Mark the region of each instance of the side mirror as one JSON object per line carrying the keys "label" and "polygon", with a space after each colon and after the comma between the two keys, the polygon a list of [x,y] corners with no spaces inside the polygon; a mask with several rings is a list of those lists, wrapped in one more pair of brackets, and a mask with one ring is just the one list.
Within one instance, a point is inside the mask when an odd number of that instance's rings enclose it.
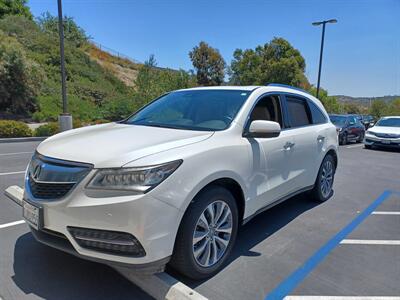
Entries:
{"label": "side mirror", "polygon": [[244,137],[257,138],[268,138],[277,137],[280,135],[281,129],[280,124],[276,122],[271,121],[259,120],[254,120],[256,121],[252,121],[247,131],[246,130],[243,134]]}
{"label": "side mirror", "polygon": [[369,127],[373,127],[375,124],[376,123],[372,122],[369,124]]}

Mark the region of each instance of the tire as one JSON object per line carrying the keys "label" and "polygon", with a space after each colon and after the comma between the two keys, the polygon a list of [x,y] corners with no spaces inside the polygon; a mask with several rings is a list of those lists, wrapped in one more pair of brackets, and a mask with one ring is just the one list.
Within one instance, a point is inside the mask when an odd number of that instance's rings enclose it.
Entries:
{"label": "tire", "polygon": [[367,149],[371,149],[372,147],[373,146],[369,145],[364,144],[364,148]]}
{"label": "tire", "polygon": [[[189,206],[183,218],[178,231],[173,254],[169,265],[174,269],[185,276],[192,279],[198,280],[213,276],[222,269],[231,252],[236,239],[238,227],[238,208],[234,197],[227,189],[217,186],[210,186],[196,196]],[[194,233],[201,233],[201,237],[207,230],[203,231],[205,227],[200,218],[204,216],[207,222],[212,224],[208,208],[215,207],[214,213],[218,213],[217,205],[226,205],[218,220],[222,220],[223,213],[229,213],[227,207],[231,212],[224,226],[219,227],[225,231],[229,224],[232,224],[230,237],[226,247],[223,251],[217,247],[223,247],[221,236],[227,240],[228,233],[216,232],[219,230],[207,226],[209,234],[194,244]],[[219,237],[211,239],[212,233],[214,230]],[[204,252],[200,250],[208,241],[210,248],[206,246]],[[196,256],[195,249],[204,254]],[[213,262],[215,253],[217,253],[218,258]],[[210,257],[209,264],[207,266],[207,257]],[[219,249],[223,252],[218,253]]]}
{"label": "tire", "polygon": [[360,133],[360,135],[358,139],[357,138],[357,143],[362,143],[364,138],[364,133]]}
{"label": "tire", "polygon": [[348,141],[347,133],[343,133],[341,141],[340,145],[341,143],[341,145],[345,145],[349,142]]}
{"label": "tire", "polygon": [[[332,187],[334,182],[335,170],[336,172],[335,166],[335,162],[333,157],[331,154],[327,154],[329,155],[326,155],[320,166],[316,181],[315,182],[314,187],[311,191],[310,194],[313,199],[314,200],[318,202],[324,202],[326,201],[332,196],[333,192]],[[331,178],[328,191],[324,189],[323,178],[325,175],[325,179],[327,172],[329,175],[328,168],[329,170],[328,165],[332,166],[331,167]]]}

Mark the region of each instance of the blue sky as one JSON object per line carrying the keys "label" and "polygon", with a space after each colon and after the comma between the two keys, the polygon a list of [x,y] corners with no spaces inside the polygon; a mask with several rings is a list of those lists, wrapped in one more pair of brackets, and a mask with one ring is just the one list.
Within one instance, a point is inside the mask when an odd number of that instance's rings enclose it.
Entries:
{"label": "blue sky", "polygon": [[[329,94],[343,94],[353,96],[369,96],[400,95],[400,0],[285,0],[267,1],[245,0],[239,1],[203,0],[63,0],[64,14],[73,17],[95,41],[141,61],[145,61],[150,54],[154,54],[159,66],[189,70],[192,66],[187,53],[202,40],[219,49],[225,60],[230,63],[235,48],[253,48],[270,40],[275,36],[283,37],[301,52],[306,61],[306,74],[311,83],[316,83],[321,33],[321,27],[310,26],[312,22],[329,18],[338,18],[338,24],[327,24],[321,81],[321,85],[329,90]],[[29,0],[28,3],[35,17],[46,11],[57,14],[57,0]]]}

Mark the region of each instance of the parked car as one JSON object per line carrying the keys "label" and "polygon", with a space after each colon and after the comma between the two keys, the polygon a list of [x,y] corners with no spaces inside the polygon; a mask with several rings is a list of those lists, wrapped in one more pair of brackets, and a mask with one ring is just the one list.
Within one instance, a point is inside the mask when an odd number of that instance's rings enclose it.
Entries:
{"label": "parked car", "polygon": [[198,279],[213,275],[223,267],[232,250],[239,226],[266,209],[297,194],[308,191],[316,201],[325,201],[331,197],[336,167],[338,162],[338,150],[336,130],[319,100],[305,92],[294,88],[278,85],[254,87],[210,87],[181,90],[168,93],[155,100],[124,121],[81,128],[57,134],[42,142],[33,156],[26,173],[23,214],[37,240],[51,246],[87,259],[113,264],[124,265],[143,274],[162,271],[166,263],[188,277]]}
{"label": "parked car", "polygon": [[329,115],[331,122],[336,126],[338,134],[339,140],[339,145],[345,145],[352,141],[360,143],[363,141],[365,134],[365,127],[356,116],[352,115],[341,115],[333,114]]}
{"label": "parked car", "polygon": [[379,120],[376,125],[371,128],[367,130],[364,142],[365,148],[370,148],[373,146],[385,146],[396,147],[400,148],[400,116],[393,116],[389,117],[384,117]]}
{"label": "parked car", "polygon": [[363,115],[362,118],[362,122],[365,127],[366,130],[374,125],[374,117],[370,115]]}

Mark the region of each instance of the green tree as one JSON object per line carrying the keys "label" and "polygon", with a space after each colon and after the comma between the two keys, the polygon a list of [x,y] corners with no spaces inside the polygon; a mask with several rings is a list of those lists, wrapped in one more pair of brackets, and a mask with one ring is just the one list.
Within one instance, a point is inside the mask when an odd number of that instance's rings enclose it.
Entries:
{"label": "green tree", "polygon": [[345,103],[343,109],[347,114],[361,114],[361,107],[354,103],[353,103],[347,102],[349,103]]}
{"label": "green tree", "polygon": [[226,64],[223,58],[217,49],[210,46],[205,42],[201,41],[198,46],[196,46],[189,52],[189,56],[196,71],[197,83],[204,86],[221,85],[224,81],[225,72]]}
{"label": "green tree", "polygon": [[387,115],[393,115],[400,116],[400,98],[399,98],[390,102],[389,106],[388,104]]}
{"label": "green tree", "polygon": [[386,103],[382,100],[376,100],[372,102],[370,109],[370,114],[377,118],[379,118],[385,115],[388,109],[388,107]]}
{"label": "green tree", "polygon": [[[325,108],[328,113],[339,113],[340,111],[340,105],[337,100],[336,97],[330,96],[328,96],[328,92],[324,89],[320,88],[319,95],[319,100],[321,101]],[[309,93],[316,97],[316,87],[312,86],[311,85],[308,89]]]}
{"label": "green tree", "polygon": [[23,16],[29,19],[32,19],[32,15],[29,9],[30,8],[26,6],[27,0],[0,0],[0,18],[2,18],[5,16],[10,15],[14,15]]}
{"label": "green tree", "polygon": [[268,43],[258,46],[254,49],[245,49],[247,50],[236,49],[233,54],[234,58],[230,67],[230,80],[233,84],[242,85],[263,85],[269,83],[277,83],[286,84],[303,88],[307,88],[309,85],[308,81],[304,74],[305,68],[305,61],[300,52],[292,46],[289,42],[282,38],[275,38]]}
{"label": "green tree", "polygon": [[43,74],[41,70],[37,64],[31,60],[27,58],[25,52],[19,42],[14,38],[7,36],[0,30],[0,111],[5,111],[16,114],[28,115],[36,109],[36,97],[39,92]]}
{"label": "green tree", "polygon": [[139,70],[135,83],[135,90],[134,97],[136,105],[136,109],[146,104],[150,101],[160,96],[165,93],[173,90],[191,87],[195,86],[194,77],[183,70],[178,71],[158,68],[154,55],[151,55],[149,59],[145,63]]}
{"label": "green tree", "polygon": [[[64,16],[63,19],[64,35],[65,39],[69,41],[77,46],[80,46],[87,42],[90,37],[86,35],[85,31],[80,27],[76,23],[72,17]],[[39,26],[43,32],[51,34],[58,35],[58,28],[59,30],[58,21],[58,17],[52,16],[49,12],[46,12],[36,19]]]}

